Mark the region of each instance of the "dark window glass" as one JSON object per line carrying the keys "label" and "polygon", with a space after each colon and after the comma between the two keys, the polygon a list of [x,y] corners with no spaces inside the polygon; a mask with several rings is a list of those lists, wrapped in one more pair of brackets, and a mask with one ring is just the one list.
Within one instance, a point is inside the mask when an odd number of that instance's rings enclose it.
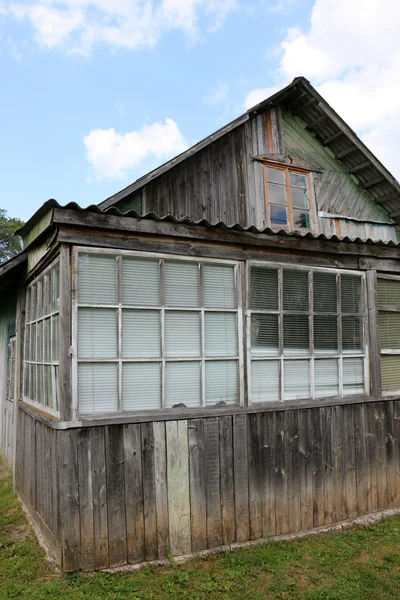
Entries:
{"label": "dark window glass", "polygon": [[308,211],[301,210],[297,209],[293,209],[293,213],[294,227],[299,228],[301,228],[310,229],[311,225],[310,216],[310,212]]}
{"label": "dark window glass", "polygon": [[269,202],[275,204],[286,205],[286,196],[285,187],[281,185],[270,183],[268,186],[268,192]]}
{"label": "dark window glass", "polygon": [[287,225],[288,223],[287,216],[287,212],[285,207],[283,207],[275,205],[271,205],[270,208],[270,212],[271,224],[274,225]]}

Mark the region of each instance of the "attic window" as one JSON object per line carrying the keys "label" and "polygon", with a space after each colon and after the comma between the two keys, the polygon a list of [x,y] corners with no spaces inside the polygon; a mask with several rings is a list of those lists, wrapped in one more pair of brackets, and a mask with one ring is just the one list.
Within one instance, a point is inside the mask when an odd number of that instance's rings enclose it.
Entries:
{"label": "attic window", "polygon": [[267,212],[268,224],[272,227],[287,227],[291,229],[312,229],[312,222],[309,195],[309,183],[307,173],[292,170],[287,167],[278,168],[265,165],[266,194],[267,200]]}

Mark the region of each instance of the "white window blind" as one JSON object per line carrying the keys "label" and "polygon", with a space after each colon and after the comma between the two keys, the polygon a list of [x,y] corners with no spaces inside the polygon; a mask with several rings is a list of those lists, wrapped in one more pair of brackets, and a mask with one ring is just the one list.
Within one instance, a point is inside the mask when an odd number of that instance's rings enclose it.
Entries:
{"label": "white window blind", "polygon": [[[84,414],[96,414],[119,411],[169,408],[181,404],[191,407],[238,402],[240,398],[238,313],[235,264],[203,262],[140,256],[126,253],[98,254],[78,251],[78,289],[77,316],[77,368],[79,413]],[[101,391],[95,379],[102,366],[110,376],[110,383]],[[103,287],[107,291],[103,301],[99,291]]]}
{"label": "white window blind", "polygon": [[248,330],[251,358],[250,392],[251,402],[263,402],[310,398],[321,398],[365,393],[364,358],[365,354],[364,327],[363,276],[345,272],[253,265],[250,270],[248,324]]}
{"label": "white window blind", "polygon": [[387,279],[379,277],[377,281],[377,294],[379,310],[379,338],[381,354],[380,360],[381,364],[381,383],[383,392],[396,392],[400,390],[400,279]]}

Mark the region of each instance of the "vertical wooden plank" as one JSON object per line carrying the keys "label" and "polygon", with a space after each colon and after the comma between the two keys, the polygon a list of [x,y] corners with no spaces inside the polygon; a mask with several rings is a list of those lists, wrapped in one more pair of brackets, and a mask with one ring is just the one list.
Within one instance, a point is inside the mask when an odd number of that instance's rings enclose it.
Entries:
{"label": "vertical wooden plank", "polygon": [[144,544],[144,517],[142,463],[142,455],[141,432],[140,424],[129,424],[124,426],[124,454],[125,476],[126,521],[127,529],[127,542],[128,562],[134,564],[143,561],[145,557]]}
{"label": "vertical wooden plank", "polygon": [[358,514],[357,493],[356,470],[355,444],[354,425],[354,410],[352,405],[343,407],[344,436],[345,450],[345,466],[346,496],[347,512],[348,518],[355,518]]}
{"label": "vertical wooden plank", "polygon": [[170,421],[166,423],[167,457],[168,491],[169,527],[170,535],[170,545],[171,553],[175,556],[191,553],[190,512],[189,475],[188,438],[187,421],[183,420],[181,421]]}
{"label": "vertical wooden plank", "polygon": [[158,557],[165,558],[169,551],[169,531],[168,508],[167,462],[166,445],[166,430],[164,422],[157,422],[153,423],[154,433],[155,475],[156,509],[157,537]]}
{"label": "vertical wooden plank", "polygon": [[262,485],[261,472],[261,446],[260,442],[261,436],[261,421],[260,414],[250,414],[248,417],[248,447],[249,491],[250,534],[250,539],[260,539],[263,535],[263,522],[262,513],[261,490]]}
{"label": "vertical wooden plank", "polygon": [[393,484],[394,494],[393,501],[395,506],[400,506],[400,401],[394,401],[393,404],[393,458],[394,470],[393,474],[394,480]]}
{"label": "vertical wooden plank", "polygon": [[199,551],[207,548],[206,496],[205,448],[204,419],[188,420],[189,467],[190,500],[191,516],[191,544],[192,551]]}
{"label": "vertical wooden plank", "polygon": [[333,461],[333,436],[334,434],[332,424],[332,407],[321,407],[320,412],[321,424],[323,435],[322,441],[323,445],[324,469],[324,519],[325,525],[336,522],[335,499],[334,470]]}
{"label": "vertical wooden plank", "polygon": [[355,445],[356,449],[356,468],[357,490],[358,507],[360,516],[368,513],[368,504],[367,493],[369,466],[367,461],[366,444],[365,415],[365,404],[355,404],[354,409]]}
{"label": "vertical wooden plank", "polygon": [[315,527],[323,525],[324,523],[325,504],[324,499],[324,465],[322,437],[320,414],[320,409],[312,409],[310,415],[313,446],[312,457],[313,479],[313,522]]}
{"label": "vertical wooden plank", "polygon": [[221,508],[220,487],[219,450],[219,427],[218,418],[214,417],[205,419],[205,454],[206,474],[207,518],[207,539],[209,548],[213,548],[222,544]]}
{"label": "vertical wooden plank", "polygon": [[275,503],[276,525],[276,531],[277,535],[289,533],[288,495],[288,480],[287,476],[288,470],[288,466],[286,462],[287,457],[286,453],[287,437],[287,431],[285,431],[285,414],[282,410],[275,413]]}
{"label": "vertical wooden plank", "polygon": [[311,412],[308,408],[299,411],[299,465],[298,465],[300,481],[300,501],[301,523],[301,528],[305,531],[313,528],[313,483],[312,462],[311,458],[312,454],[312,444],[310,418]]}
{"label": "vertical wooden plank", "polygon": [[60,507],[62,534],[62,566],[65,571],[73,571],[79,569],[80,565],[80,550],[81,546],[80,533],[79,487],[78,481],[78,456],[77,439],[78,433],[76,429],[59,431],[58,440],[58,448],[60,479]]}
{"label": "vertical wooden plank", "polygon": [[334,437],[333,442],[333,458],[335,467],[334,472],[335,507],[337,521],[339,521],[347,519],[346,483],[345,445],[344,440],[344,431],[345,427],[343,411],[343,407],[337,406],[333,408],[332,416]]}
{"label": "vertical wooden plank", "polygon": [[235,542],[235,513],[234,494],[233,471],[233,428],[231,416],[225,416],[219,418],[220,430],[220,474],[221,496],[222,535],[224,544],[229,544]]}
{"label": "vertical wooden plank", "polygon": [[91,571],[95,569],[94,536],[93,503],[92,476],[92,454],[90,428],[78,430],[78,467],[79,483],[80,505],[80,524],[81,546],[81,553],[80,566],[83,571]]}
{"label": "vertical wooden plank", "polygon": [[299,440],[298,411],[293,410],[285,412],[285,430],[287,433],[287,442],[286,449],[287,453],[288,481],[288,504],[289,526],[290,532],[296,532],[301,530],[300,489],[300,475],[298,467],[299,463]]}
{"label": "vertical wooden plank", "polygon": [[105,440],[105,427],[92,427],[90,431],[91,464],[92,472],[93,519],[94,547],[95,545],[95,569],[101,569],[109,566],[108,539],[108,521],[107,498],[106,463]]}
{"label": "vertical wooden plank", "polygon": [[393,402],[389,400],[385,402],[385,413],[386,417],[385,422],[386,423],[385,434],[386,461],[387,469],[387,504],[388,508],[396,507],[396,491],[395,487],[396,481],[396,454],[394,436],[394,411]]}
{"label": "vertical wooden plank", "polygon": [[105,428],[106,455],[107,498],[108,518],[109,550],[110,566],[120,566],[127,562],[125,494],[124,459],[123,436],[123,425],[111,425]]}
{"label": "vertical wooden plank", "polygon": [[377,470],[377,485],[378,507],[379,510],[384,510],[387,506],[388,501],[387,494],[387,479],[386,456],[386,416],[384,408],[384,403],[374,403],[375,425],[377,448],[377,457],[378,461]]}
{"label": "vertical wooden plank", "polygon": [[60,290],[59,313],[59,397],[60,420],[69,421],[73,419],[72,408],[72,395],[71,362],[70,351],[71,343],[71,304],[72,300],[71,285],[70,251],[68,245],[62,244],[60,250]]}
{"label": "vertical wooden plank", "polygon": [[378,465],[377,454],[377,444],[375,426],[375,411],[373,403],[367,403],[363,406],[365,407],[366,422],[366,447],[368,471],[368,486],[367,490],[368,512],[370,513],[378,511],[377,472]]}
{"label": "vertical wooden plank", "polygon": [[27,443],[26,454],[27,484],[27,497],[29,505],[36,510],[36,490],[37,472],[36,438],[36,421],[29,416],[27,419]]}
{"label": "vertical wooden plank", "polygon": [[378,316],[377,285],[377,277],[376,270],[369,270],[366,274],[367,295],[368,317],[369,339],[369,358],[370,374],[371,388],[370,392],[372,396],[379,397],[382,391],[381,382],[380,359],[379,327]]}
{"label": "vertical wooden plank", "polygon": [[145,533],[144,540],[145,560],[154,560],[157,556],[157,538],[156,515],[155,473],[154,458],[154,432],[152,423],[142,423],[141,428],[142,460],[143,474],[143,490],[144,512],[144,531]]}
{"label": "vertical wooden plank", "polygon": [[268,412],[261,415],[261,438],[260,442],[261,448],[261,473],[262,480],[261,494],[263,525],[263,537],[275,536],[276,532],[275,511],[274,479],[275,477],[275,424],[273,412]]}
{"label": "vertical wooden plank", "polygon": [[248,468],[247,445],[247,415],[233,415],[233,445],[234,467],[234,482],[235,504],[236,536],[236,541],[239,542],[250,540],[249,506],[248,483]]}

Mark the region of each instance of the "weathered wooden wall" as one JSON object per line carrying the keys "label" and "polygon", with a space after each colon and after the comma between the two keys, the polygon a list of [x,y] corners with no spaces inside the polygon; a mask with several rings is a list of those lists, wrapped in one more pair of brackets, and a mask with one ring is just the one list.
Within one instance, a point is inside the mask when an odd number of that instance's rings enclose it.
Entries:
{"label": "weathered wooden wall", "polygon": [[0,450],[10,462],[12,462],[13,452],[14,427],[13,424],[13,404],[6,401],[7,371],[8,354],[9,326],[15,324],[16,320],[16,308],[17,304],[16,293],[4,292],[1,297],[0,312]]}
{"label": "weathered wooden wall", "polygon": [[26,443],[19,445],[16,477],[17,489],[28,506],[53,533],[53,545],[57,543],[65,570],[91,570],[166,557],[168,553],[179,555],[233,543],[305,530],[400,505],[400,401],[384,401],[262,412],[182,420],[101,426],[55,431],[23,414],[18,431]]}

